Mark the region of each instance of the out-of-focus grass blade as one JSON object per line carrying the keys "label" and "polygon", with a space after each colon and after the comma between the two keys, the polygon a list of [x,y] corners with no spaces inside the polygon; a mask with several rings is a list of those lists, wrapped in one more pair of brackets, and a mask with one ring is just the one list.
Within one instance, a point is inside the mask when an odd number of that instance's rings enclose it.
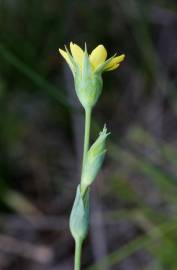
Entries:
{"label": "out-of-focus grass blade", "polygon": [[[114,160],[121,161],[119,160],[123,158],[123,159],[128,161],[126,162],[135,169],[138,169],[139,172],[143,173],[149,177],[155,182],[159,189],[167,194],[169,191],[171,196],[176,194],[177,187],[176,183],[176,179],[170,174],[169,174],[161,168],[149,161],[149,160],[135,154],[136,153],[131,153],[131,151],[124,149],[112,143],[109,144],[110,151],[108,151],[108,153]],[[174,198],[174,196],[173,196],[173,200]]]}
{"label": "out-of-focus grass blade", "polygon": [[46,91],[48,95],[56,100],[60,103],[60,105],[64,106],[68,108],[72,108],[72,106],[67,100],[65,96],[61,94],[57,88],[53,86],[46,80],[28,66],[20,60],[10,51],[1,43],[0,44],[0,55],[11,65],[15,68],[19,70],[20,72],[31,80],[35,83],[37,87]]}
{"label": "out-of-focus grass blade", "polygon": [[86,269],[89,270],[95,270],[99,269],[104,265],[106,261],[109,268],[119,263],[126,258],[137,251],[143,248],[149,248],[153,245],[155,245],[155,241],[160,239],[162,238],[168,233],[177,229],[177,219],[174,219],[162,224],[158,226],[156,226],[145,235],[137,238],[124,246],[118,250],[115,251],[110,254],[97,263]]}

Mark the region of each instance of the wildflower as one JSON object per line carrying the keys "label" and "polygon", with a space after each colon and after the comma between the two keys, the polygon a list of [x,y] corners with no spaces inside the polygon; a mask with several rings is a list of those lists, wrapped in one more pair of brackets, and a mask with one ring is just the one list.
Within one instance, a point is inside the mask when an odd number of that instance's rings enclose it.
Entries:
{"label": "wildflower", "polygon": [[70,42],[70,48],[71,54],[68,50],[66,46],[65,48],[66,50],[59,49],[59,51],[64,58],[68,64],[73,74],[76,92],[79,99],[85,110],[90,109],[94,106],[97,100],[101,93],[103,84],[102,79],[102,73],[106,71],[110,71],[115,69],[119,67],[120,63],[124,60],[125,55],[124,54],[117,56],[115,55],[108,59],[107,58],[107,51],[103,45],[98,45],[88,56],[86,44],[84,52],[77,44]]}
{"label": "wildflower", "polygon": [[83,160],[80,185],[78,185],[76,195],[70,217],[70,228],[72,235],[75,240],[75,257],[74,270],[80,270],[81,262],[81,253],[83,240],[85,239],[88,232],[89,222],[90,188],[98,173],[103,162],[106,151],[105,145],[107,136],[108,136],[107,130],[105,125],[102,131],[99,135],[97,139],[89,149],[90,128],[91,120],[91,111],[101,93],[103,84],[102,77],[102,72],[114,70],[119,67],[120,63],[124,60],[125,55],[124,54],[117,56],[115,55],[108,59],[107,58],[107,51],[103,45],[99,45],[88,55],[86,44],[84,52],[77,44],[70,42],[70,53],[65,46],[65,50],[59,49],[59,51],[68,64],[73,74],[76,93],[85,110],[85,132],[84,141]]}

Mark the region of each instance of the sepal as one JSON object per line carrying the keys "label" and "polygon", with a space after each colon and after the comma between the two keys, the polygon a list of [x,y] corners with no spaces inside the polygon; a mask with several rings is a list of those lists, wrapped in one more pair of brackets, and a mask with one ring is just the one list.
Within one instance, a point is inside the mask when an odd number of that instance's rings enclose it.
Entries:
{"label": "sepal", "polygon": [[81,70],[76,69],[78,70],[75,73],[74,79],[76,92],[79,99],[82,105],[85,109],[86,110],[93,107],[97,101],[100,95],[102,90],[103,84],[101,73],[95,73],[93,72],[87,51],[87,49],[85,48],[83,60],[83,69]]}

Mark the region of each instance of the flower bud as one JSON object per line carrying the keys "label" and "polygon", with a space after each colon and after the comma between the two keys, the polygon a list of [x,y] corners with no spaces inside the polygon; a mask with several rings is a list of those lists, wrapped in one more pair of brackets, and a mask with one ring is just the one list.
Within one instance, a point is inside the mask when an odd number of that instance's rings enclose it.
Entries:
{"label": "flower bud", "polygon": [[83,241],[86,237],[88,231],[89,219],[89,195],[90,191],[88,190],[82,197],[80,190],[80,184],[77,188],[77,190],[75,199],[71,213],[70,218],[70,230],[72,235],[76,242],[77,241]]}
{"label": "flower bud", "polygon": [[103,162],[106,151],[105,146],[106,139],[109,134],[108,132],[107,134],[107,128],[104,126],[102,133],[101,131],[98,138],[88,151],[86,159],[84,166],[81,183],[81,189],[82,193],[84,193],[88,186],[92,185],[91,184],[95,179],[98,173]]}

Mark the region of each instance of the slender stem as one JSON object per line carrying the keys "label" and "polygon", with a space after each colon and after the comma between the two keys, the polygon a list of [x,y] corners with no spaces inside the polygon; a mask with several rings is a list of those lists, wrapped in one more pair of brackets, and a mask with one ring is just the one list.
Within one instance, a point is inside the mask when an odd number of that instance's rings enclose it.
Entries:
{"label": "slender stem", "polygon": [[82,165],[81,180],[81,192],[82,196],[84,196],[86,189],[86,188],[82,183],[82,177],[83,173],[86,160],[88,150],[89,146],[90,132],[91,115],[91,108],[87,108],[85,111],[85,129],[84,142],[83,159]]}
{"label": "slender stem", "polygon": [[[83,159],[82,166],[81,179],[82,181],[82,176],[85,163],[89,146],[90,132],[91,114],[91,108],[89,108],[85,110],[85,127],[84,142]],[[75,241],[75,265],[74,270],[80,270],[81,260],[82,245],[83,241],[79,239],[78,239],[76,240]],[[86,188],[81,185],[81,193],[83,197],[86,190]]]}
{"label": "slender stem", "polygon": [[83,159],[82,170],[83,173],[83,170],[87,154],[89,146],[90,130],[91,114],[91,108],[89,108],[85,110],[85,128],[84,143]]}
{"label": "slender stem", "polygon": [[80,270],[81,268],[81,256],[82,244],[82,240],[76,240],[75,243],[75,259],[74,270]]}

